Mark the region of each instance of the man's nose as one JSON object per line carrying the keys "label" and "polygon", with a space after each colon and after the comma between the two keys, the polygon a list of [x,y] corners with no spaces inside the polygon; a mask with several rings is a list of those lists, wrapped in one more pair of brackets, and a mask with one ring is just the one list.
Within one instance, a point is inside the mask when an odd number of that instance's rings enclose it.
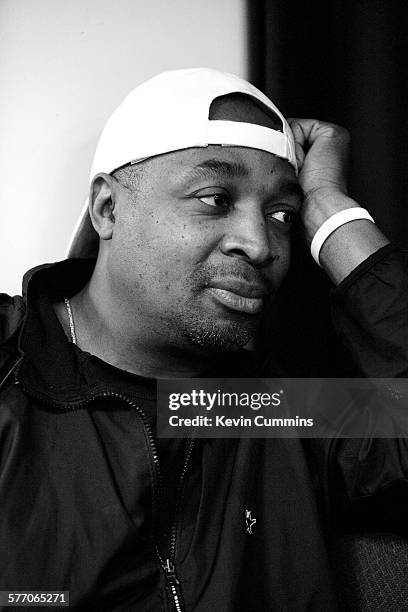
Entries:
{"label": "man's nose", "polygon": [[262,211],[255,207],[246,206],[244,211],[235,210],[233,214],[226,220],[226,229],[221,244],[221,249],[224,254],[241,258],[246,260],[256,265],[260,265],[266,263],[274,258],[266,221]]}

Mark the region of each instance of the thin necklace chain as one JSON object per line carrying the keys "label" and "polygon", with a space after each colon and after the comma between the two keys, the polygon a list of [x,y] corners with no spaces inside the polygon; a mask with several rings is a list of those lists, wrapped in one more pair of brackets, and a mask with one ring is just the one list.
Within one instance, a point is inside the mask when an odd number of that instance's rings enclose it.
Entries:
{"label": "thin necklace chain", "polygon": [[69,300],[70,299],[65,298],[64,301],[66,308],[69,320],[70,334],[72,343],[76,345],[77,343],[75,329],[74,321],[71,306]]}

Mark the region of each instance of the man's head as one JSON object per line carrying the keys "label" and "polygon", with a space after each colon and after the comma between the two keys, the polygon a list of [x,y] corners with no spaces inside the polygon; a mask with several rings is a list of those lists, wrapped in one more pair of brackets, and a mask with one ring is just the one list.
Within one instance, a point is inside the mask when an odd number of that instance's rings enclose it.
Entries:
{"label": "man's head", "polygon": [[[197,110],[186,109],[185,122],[192,133],[190,137],[174,100],[169,102],[176,122],[181,122],[179,135],[172,125],[168,136],[159,133],[171,122],[164,94],[157,106],[157,87],[152,102],[156,115],[142,118],[150,125],[155,154],[149,154],[149,144],[130,157],[123,158],[120,151],[108,172],[94,172],[90,197],[90,218],[100,240],[97,269],[103,269],[106,289],[116,297],[120,306],[116,314],[128,322],[129,329],[140,324],[175,347],[202,347],[209,351],[232,350],[241,347],[253,336],[261,313],[269,297],[274,294],[286,273],[289,262],[289,238],[291,221],[300,204],[300,192],[295,175],[296,165],[290,131],[277,109],[266,104],[261,93],[254,98],[252,86],[231,85],[230,77],[211,71],[194,71],[195,86],[212,90],[204,96],[198,90],[195,96],[188,84],[190,71],[183,71],[187,85],[179,93],[179,105],[202,105],[202,99],[207,97],[207,108],[200,108],[202,126],[208,125],[207,133],[203,135],[194,123]],[[102,158],[112,156],[102,137],[94,166],[98,171],[106,162]],[[164,75],[165,85],[172,90],[171,77]],[[113,139],[118,134],[112,129]]]}

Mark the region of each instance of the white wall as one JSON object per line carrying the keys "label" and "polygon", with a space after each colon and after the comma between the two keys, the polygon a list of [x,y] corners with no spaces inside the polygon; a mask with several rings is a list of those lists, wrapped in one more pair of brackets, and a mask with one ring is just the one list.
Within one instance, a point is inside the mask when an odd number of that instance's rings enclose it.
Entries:
{"label": "white wall", "polygon": [[208,66],[246,76],[246,58],[245,0],[0,0],[0,211],[0,290],[13,294],[20,292],[22,274],[33,265],[64,258],[66,245],[87,193],[88,174],[96,141],[106,119],[128,91],[144,80],[163,70],[197,66]]}

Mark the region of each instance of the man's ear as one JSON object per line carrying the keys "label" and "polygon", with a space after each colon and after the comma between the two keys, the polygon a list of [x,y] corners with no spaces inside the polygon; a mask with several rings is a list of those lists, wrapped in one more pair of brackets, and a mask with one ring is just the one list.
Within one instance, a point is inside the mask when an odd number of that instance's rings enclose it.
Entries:
{"label": "man's ear", "polygon": [[108,240],[112,238],[115,221],[114,211],[115,205],[115,181],[113,177],[105,173],[99,173],[93,178],[90,189],[89,202],[89,213],[94,229],[102,240]]}

